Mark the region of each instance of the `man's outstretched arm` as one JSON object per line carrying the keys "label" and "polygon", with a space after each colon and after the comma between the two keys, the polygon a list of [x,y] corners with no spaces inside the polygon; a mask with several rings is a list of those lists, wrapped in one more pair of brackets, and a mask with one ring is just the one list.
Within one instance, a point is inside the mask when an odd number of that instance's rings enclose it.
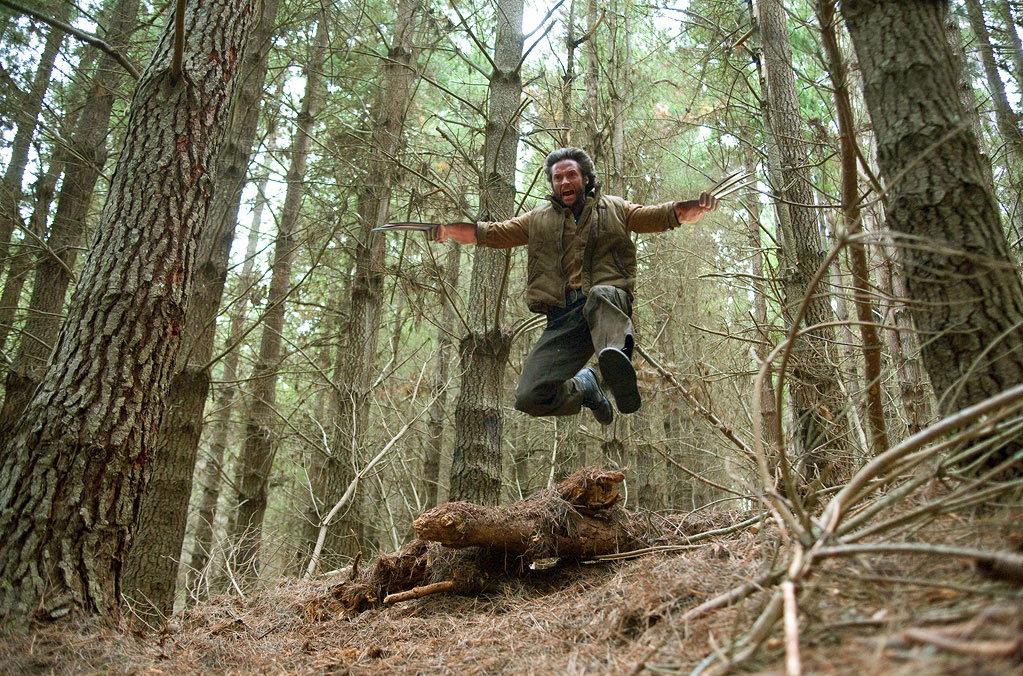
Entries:
{"label": "man's outstretched arm", "polygon": [[476,244],[487,247],[500,249],[524,245],[528,243],[529,223],[532,212],[527,213],[506,221],[496,222],[479,221],[475,223],[463,222],[443,224],[434,229],[434,241],[441,242],[451,239],[461,244]]}

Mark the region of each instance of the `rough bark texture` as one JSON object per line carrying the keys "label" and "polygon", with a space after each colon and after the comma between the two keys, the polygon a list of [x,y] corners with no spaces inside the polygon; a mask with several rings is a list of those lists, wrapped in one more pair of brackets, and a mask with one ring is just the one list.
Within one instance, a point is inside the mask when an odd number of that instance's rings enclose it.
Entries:
{"label": "rough bark texture", "polygon": [[[864,95],[878,139],[878,159],[882,174],[888,180],[887,223],[902,249],[906,281],[916,323],[923,335],[922,359],[940,401],[940,410],[947,414],[1023,381],[1023,283],[1009,255],[1008,244],[999,222],[998,208],[979,153],[977,140],[964,123],[964,112],[957,98],[946,95],[956,87],[955,63],[942,28],[948,4],[921,0],[893,3],[857,0],[844,2],[841,8],[854,42],[864,79]],[[1004,457],[1010,448],[993,457],[994,462]]]}
{"label": "rough bark texture", "polygon": [[291,272],[295,243],[295,231],[305,190],[304,183],[312,132],[321,94],[321,85],[328,35],[326,16],[321,16],[317,26],[315,41],[305,68],[305,89],[291,150],[291,163],[286,177],[287,189],[274,247],[270,287],[264,316],[258,359],[253,369],[245,426],[245,439],[239,459],[240,479],[237,489],[237,509],[232,526],[232,538],[236,547],[234,571],[248,577],[258,575],[260,563],[258,556],[268,495],[268,488],[277,442],[278,415],[275,409],[277,380],[284,327],[285,303],[291,291]]}
{"label": "rough bark texture", "polygon": [[[29,311],[19,349],[6,382],[4,403],[0,419],[0,432],[16,424],[40,382],[62,324],[67,292],[78,252],[85,234],[85,224],[96,183],[107,159],[107,135],[116,92],[123,70],[110,55],[103,54],[98,61],[90,92],[71,142],[72,148],[66,168],[45,248],[38,256]],[[123,49],[137,20],[139,0],[112,0],[111,43],[118,49]]]}
{"label": "rough bark texture", "polygon": [[253,27],[250,48],[243,58],[233,116],[217,166],[216,191],[210,210],[210,221],[198,249],[193,296],[186,315],[182,338],[182,347],[168,396],[167,411],[159,434],[153,472],[144,496],[139,527],[127,567],[124,587],[127,598],[136,599],[135,612],[169,615],[173,608],[178,562],[184,537],[199,440],[202,432],[203,414],[210,387],[210,361],[213,351],[216,322],[224,287],[240,201],[257,128],[268,57],[278,1],[266,0],[258,25]]}
{"label": "rough bark texture", "polygon": [[172,81],[170,71],[173,31],[165,31],[131,103],[127,135],[111,184],[101,223],[59,339],[52,364],[16,430],[4,446],[0,490],[0,579],[11,582],[0,587],[0,614],[16,621],[29,615],[50,619],[76,610],[116,619],[121,595],[121,578],[162,411],[164,394],[171,377],[193,273],[197,242],[205,225],[212,189],[213,165],[221,145],[234,83],[255,2],[212,2],[191,5],[186,14],[186,80]]}
{"label": "rough bark texture", "polygon": [[805,467],[803,482],[817,481],[829,486],[844,473],[841,464],[846,434],[845,409],[848,404],[842,395],[828,353],[828,346],[834,342],[834,330],[819,326],[834,319],[827,297],[827,289],[820,284],[811,289],[811,281],[824,262],[824,251],[809,171],[805,126],[800,113],[785,12],[780,0],[761,0],[757,6],[763,45],[771,128],[779,153],[780,165],[775,190],[787,202],[776,207],[788,211],[788,219],[778,219],[783,228],[785,315],[790,327],[798,306],[809,293],[811,297],[802,325],[817,326],[796,342],[792,352],[789,382],[794,417],[797,466]]}
{"label": "rough bark texture", "polygon": [[[384,239],[382,233],[371,233],[372,229],[387,221],[395,170],[394,158],[401,150],[404,125],[415,77],[413,39],[423,8],[420,0],[397,0],[396,19],[386,58],[382,59],[379,70],[380,87],[375,97],[373,126],[364,190],[358,195],[361,221],[356,249],[355,271],[351,286],[351,303],[336,366],[336,392],[332,408],[335,413],[331,441],[331,455],[327,460],[327,491],[323,499],[328,510],[342,497],[362,464],[368,460],[362,450],[369,417],[369,405],[382,303]],[[360,494],[345,518],[338,519],[329,526],[322,556],[329,562],[357,553],[360,545],[348,535],[363,530],[359,506],[362,502]]]}
{"label": "rough bark texture", "polygon": [[[495,505],[500,501],[503,421],[501,402],[504,371],[511,345],[512,333],[502,324],[509,259],[509,250],[475,249],[471,276],[468,314],[469,331],[461,340],[459,351],[464,374],[455,413],[455,444],[450,483],[450,498]],[[515,163],[519,138],[518,115],[522,89],[520,67],[522,43],[523,0],[502,0],[498,4],[494,63],[496,67],[490,78],[489,91],[490,101],[484,147],[484,183],[481,187],[481,209],[484,220],[499,220],[513,216],[515,193]]]}

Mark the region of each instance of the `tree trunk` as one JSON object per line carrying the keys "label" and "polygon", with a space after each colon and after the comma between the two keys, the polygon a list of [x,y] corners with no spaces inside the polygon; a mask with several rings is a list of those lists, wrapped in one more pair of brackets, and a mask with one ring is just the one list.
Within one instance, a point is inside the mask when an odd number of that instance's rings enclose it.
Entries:
{"label": "tree trunk", "polygon": [[[269,174],[264,174],[259,183],[242,271],[238,279],[239,298],[233,306],[230,318],[230,333],[224,345],[222,386],[217,393],[214,409],[220,413],[214,423],[209,453],[201,481],[199,505],[197,510],[193,548],[190,557],[186,586],[198,600],[204,597],[204,581],[208,582],[213,575],[207,568],[214,548],[214,527],[222,480],[226,470],[225,461],[232,416],[239,407],[236,397],[238,390],[240,345],[244,337],[245,315],[256,279],[253,270],[259,240],[262,215],[267,206],[265,192]],[[268,139],[268,155],[273,153],[275,135],[271,133]],[[280,88],[274,100],[280,102]]]}
{"label": "tree trunk", "polygon": [[[394,158],[401,148],[404,127],[415,78],[414,34],[424,8],[419,0],[397,0],[394,31],[386,58],[380,64],[379,87],[374,105],[372,137],[364,189],[359,196],[360,224],[348,321],[337,356],[335,400],[332,407],[335,413],[331,441],[331,457],[327,459],[328,490],[323,502],[331,507],[343,496],[366,457],[363,450],[368,422],[372,379],[382,304],[384,237],[370,231],[387,220],[395,169]],[[360,546],[349,537],[350,532],[360,529],[361,494],[353,502],[347,516],[329,525],[322,556],[330,560],[355,554]]]}
{"label": "tree trunk", "polygon": [[995,0],[996,8],[1003,22],[1006,36],[1006,48],[1010,53],[1012,61],[1012,75],[1016,82],[1016,88],[1023,86],[1023,45],[1016,30],[1016,26],[1009,0]]}
{"label": "tree trunk", "polygon": [[[915,0],[894,4],[872,0],[848,0],[840,6],[850,30],[864,77],[864,95],[878,140],[878,158],[882,175],[888,180],[887,223],[903,249],[907,287],[915,320],[922,335],[924,364],[939,399],[941,413],[949,414],[1023,380],[1023,283],[1009,253],[991,183],[986,180],[976,138],[962,123],[965,114],[957,98],[946,95],[956,87],[955,63],[942,28],[948,5],[927,0]],[[994,454],[988,462],[999,462],[1020,447],[1017,443]]]}
{"label": "tree trunk", "polygon": [[[747,189],[742,197],[749,220],[747,227],[749,244],[751,251],[751,262],[753,301],[757,343],[754,349],[758,368],[762,367],[772,348],[770,330],[767,318],[767,294],[765,286],[764,251],[761,241],[761,206],[756,192]],[[778,410],[774,384],[773,366],[767,365],[768,371],[763,381],[760,403],[760,419],[762,440],[768,448],[773,448],[777,446]],[[747,127],[743,144],[744,152],[743,158],[747,169],[753,170],[757,162],[755,151],[756,147],[751,129]]]}
{"label": "tree trunk", "polygon": [[932,422],[931,391],[920,363],[920,345],[917,329],[910,310],[903,270],[902,253],[887,233],[884,242],[880,288],[884,297],[893,298],[890,323],[895,327],[887,333],[889,348],[896,373],[903,413],[906,421],[908,435],[914,435]]}
{"label": "tree trunk", "polygon": [[[8,249],[14,229],[21,220],[19,213],[25,169],[27,164],[30,145],[33,138],[45,95],[49,86],[56,57],[65,36],[64,32],[52,27],[48,33],[32,84],[21,103],[20,109],[12,116],[17,122],[17,131],[11,147],[11,158],[0,186],[0,273],[8,263]],[[61,3],[55,18],[66,22],[72,5]],[[0,346],[5,342],[0,339]]]}
{"label": "tree trunk", "polygon": [[[459,346],[463,377],[455,412],[455,445],[451,471],[450,494],[452,500],[466,500],[491,506],[500,502],[503,419],[501,405],[504,372],[511,346],[512,332],[502,323],[510,250],[496,250],[480,247],[474,250],[467,317],[469,327]],[[500,0],[497,7],[494,69],[489,82],[489,108],[485,135],[483,184],[481,188],[481,209],[484,220],[498,220],[511,217],[514,213],[516,160],[519,137],[519,107],[522,89],[519,65],[523,44],[523,0]]]}
{"label": "tree trunk", "polygon": [[[123,68],[110,56],[104,53],[99,59],[89,95],[79,119],[79,124],[72,139],[70,156],[78,160],[68,162],[58,198],[56,210],[45,249],[40,252],[36,265],[32,296],[21,343],[6,382],[4,405],[0,417],[0,432],[15,425],[39,385],[61,326],[68,287],[85,231],[85,225],[95,186],[107,158],[107,139],[111,114]],[[114,4],[110,31],[115,49],[124,49],[137,20],[139,0],[111,0]]]}
{"label": "tree trunk", "polygon": [[127,597],[135,600],[135,612],[167,617],[173,610],[178,564],[184,537],[204,410],[210,387],[210,362],[214,346],[216,322],[224,287],[239,205],[257,128],[270,43],[274,30],[277,0],[266,0],[258,23],[252,30],[251,44],[257,46],[247,52],[239,73],[239,87],[234,106],[235,113],[217,164],[216,189],[210,209],[210,222],[198,249],[193,295],[185,320],[182,336],[182,346],[168,396],[167,410],[157,441],[157,449],[152,474],[142,502],[142,514],[126,570],[124,589]]}
{"label": "tree trunk", "polygon": [[999,133],[1007,144],[1014,162],[1018,164],[1023,158],[1023,134],[1017,117],[1010,107],[998,67],[982,7],[979,0],[965,0],[968,20],[977,41],[977,46],[985,72],[988,92],[994,107],[996,123]]}
{"label": "tree trunk", "polygon": [[576,78],[576,49],[578,45],[576,39],[575,0],[569,0],[567,11],[566,34],[565,44],[566,50],[565,73],[562,78],[562,89],[561,96],[562,100],[561,145],[565,147],[572,145],[573,120],[572,109],[572,87]]}
{"label": "tree trunk", "polygon": [[[978,0],[967,0],[965,4],[970,25],[974,33],[986,76],[987,86],[995,112],[996,125],[1000,139],[992,156],[1001,159],[1005,170],[1005,178],[1009,188],[1005,193],[1009,202],[1005,207],[1010,215],[1012,227],[1018,238],[1023,230],[1023,214],[1020,210],[1020,197],[1023,190],[1023,136],[1019,118],[1009,105],[1004,83],[1001,77],[982,8]],[[1003,147],[1007,150],[1004,156],[998,151]],[[1011,34],[1016,35],[1014,26]]]}
{"label": "tree trunk", "polygon": [[[834,0],[818,0],[817,11],[829,74],[833,87],[841,150],[841,182],[843,229],[847,236],[853,238],[863,231],[860,209],[855,122],[848,87],[848,70],[839,47],[835,25],[837,16]],[[865,245],[860,239],[850,239],[848,246],[853,283],[853,300],[859,325],[864,361],[867,418],[870,428],[870,452],[875,456],[887,450],[889,443],[881,389],[882,382],[881,363],[882,358],[881,343],[875,319]]]}
{"label": "tree trunk", "polygon": [[[14,322],[23,288],[33,269],[34,253],[38,252],[39,248],[30,236],[11,249],[10,263],[0,299],[0,351],[2,351]],[[26,227],[26,232],[37,237],[42,238],[58,181],[63,171],[65,160],[65,153],[58,149],[50,159],[46,174],[40,177],[35,187],[34,204],[33,212]]]}
{"label": "tree trunk", "polygon": [[801,302],[810,294],[810,300],[801,323],[811,329],[793,345],[789,381],[795,428],[797,467],[804,468],[801,483],[819,482],[830,486],[844,474],[843,460],[846,441],[845,409],[848,403],[841,394],[827,349],[834,343],[834,330],[822,325],[835,319],[827,299],[827,291],[820,283],[811,289],[811,281],[824,262],[824,251],[808,167],[808,156],[804,124],[800,114],[785,11],[780,0],[761,0],[757,6],[763,45],[771,128],[779,152],[780,172],[775,188],[785,203],[777,203],[777,210],[788,210],[788,219],[779,218],[780,224],[789,226],[783,233],[785,316],[790,327],[796,320],[795,314]]}
{"label": "tree trunk", "polygon": [[[596,166],[601,166],[605,157],[604,136],[604,122],[600,118],[600,111],[599,84],[601,77],[600,69],[601,65],[597,40],[592,38],[586,43],[584,51],[586,64],[585,81],[586,96],[584,106],[586,140],[589,152]],[[590,27],[596,26],[598,19],[598,0],[587,0],[587,19]]]}
{"label": "tree trunk", "polygon": [[325,12],[318,20],[315,41],[304,69],[305,89],[291,148],[291,162],[286,179],[287,191],[275,241],[270,286],[264,318],[258,358],[252,372],[245,428],[245,439],[239,461],[240,481],[237,487],[237,509],[232,528],[232,541],[236,548],[234,572],[248,578],[258,577],[260,565],[259,554],[269,484],[277,443],[276,389],[284,326],[285,304],[291,291],[291,268],[295,246],[295,234],[305,189],[304,182],[312,132],[321,94],[321,81],[327,43],[327,20]]}
{"label": "tree trunk", "polygon": [[425,486],[425,507],[430,508],[438,505],[438,493],[440,477],[440,461],[443,448],[443,433],[448,401],[447,391],[454,345],[451,337],[455,329],[455,317],[453,304],[450,299],[456,292],[459,278],[461,255],[461,246],[451,241],[448,246],[444,265],[443,282],[446,292],[442,294],[442,308],[441,323],[438,329],[438,342],[434,388],[436,396],[430,410],[428,423],[429,437],[423,465],[423,478]]}
{"label": "tree trunk", "polygon": [[164,391],[170,382],[192,276],[196,245],[206,224],[215,158],[219,151],[253,3],[214,1],[189,6],[185,19],[185,79],[172,80],[173,26],[169,25],[139,83],[131,105],[127,134],[89,258],[83,271],[52,361],[39,389],[3,449],[0,494],[0,578],[13,583],[0,587],[0,613],[16,621],[26,617],[55,618],[74,611],[117,619],[121,597],[121,579],[162,412]]}
{"label": "tree trunk", "polygon": [[[33,212],[27,227],[26,237],[21,240],[20,244],[10,249],[11,255],[8,273],[0,300],[0,350],[6,344],[17,315],[24,285],[30,277],[41,248],[38,243],[44,240],[47,220],[50,218],[55,189],[72,155],[66,142],[53,145],[46,175],[38,179],[35,188],[35,202]],[[88,98],[86,91],[75,92],[62,117],[58,133],[61,139],[70,138],[79,121],[81,109]],[[98,51],[87,46],[81,50],[82,56],[77,65],[80,72],[90,71],[98,59]]]}

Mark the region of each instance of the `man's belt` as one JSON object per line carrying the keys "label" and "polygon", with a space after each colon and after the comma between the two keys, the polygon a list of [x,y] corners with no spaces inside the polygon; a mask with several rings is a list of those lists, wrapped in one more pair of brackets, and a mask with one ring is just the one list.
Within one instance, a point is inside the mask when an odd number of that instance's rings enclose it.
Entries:
{"label": "man's belt", "polygon": [[572,305],[580,300],[584,300],[586,298],[586,294],[580,289],[568,289],[565,296],[566,302],[566,306]]}

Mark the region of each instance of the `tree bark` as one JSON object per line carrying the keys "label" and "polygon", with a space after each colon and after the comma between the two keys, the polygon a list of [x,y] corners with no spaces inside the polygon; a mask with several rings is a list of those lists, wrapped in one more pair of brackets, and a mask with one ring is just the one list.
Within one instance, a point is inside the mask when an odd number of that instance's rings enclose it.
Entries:
{"label": "tree bark", "polygon": [[206,223],[215,159],[221,145],[234,84],[254,2],[212,2],[190,5],[185,17],[187,80],[172,81],[173,28],[169,25],[139,83],[131,105],[126,140],[111,181],[107,202],[50,368],[13,434],[4,444],[0,486],[0,578],[10,582],[0,587],[0,613],[17,622],[29,617],[54,618],[76,611],[115,620],[119,613],[122,568],[127,556],[163,407],[163,396],[171,378],[193,272],[196,244]]}
{"label": "tree bark", "polygon": [[199,245],[193,295],[184,323],[181,349],[168,396],[167,411],[159,434],[153,471],[143,499],[142,514],[126,570],[124,589],[127,597],[136,601],[134,608],[137,613],[167,617],[173,610],[178,564],[184,538],[196,456],[203,425],[203,415],[210,386],[210,362],[214,346],[216,322],[225,283],[240,202],[259,119],[269,48],[274,31],[278,0],[265,0],[261,17],[252,30],[251,45],[239,73],[239,87],[231,123],[217,167],[216,190],[210,209],[210,222]]}
{"label": "tree bark", "polygon": [[[872,0],[845,1],[841,7],[858,55],[864,79],[864,95],[878,139],[878,159],[882,175],[888,180],[887,223],[901,245],[908,289],[915,321],[923,336],[922,359],[939,399],[941,413],[948,414],[1023,380],[1023,286],[999,220],[998,207],[979,152],[978,140],[963,123],[965,113],[957,98],[946,95],[956,87],[955,62],[942,28],[948,3],[916,0],[894,4]],[[992,455],[988,463],[1000,461],[1019,448],[1018,442]]]}
{"label": "tree bark", "polygon": [[[117,87],[121,80],[122,69],[110,55],[104,53],[98,61],[89,96],[79,118],[79,124],[72,139],[70,157],[77,159],[67,164],[46,246],[37,259],[32,296],[20,346],[6,382],[4,403],[0,418],[0,432],[15,425],[40,383],[61,327],[67,291],[85,231],[85,225],[95,186],[107,158],[107,135]],[[139,0],[112,0],[111,43],[120,48],[127,44],[137,19]]]}
{"label": "tree bark", "polygon": [[291,269],[295,246],[295,234],[305,189],[304,181],[313,128],[318,110],[323,67],[328,37],[326,13],[319,16],[314,44],[311,49],[308,63],[304,69],[305,89],[292,144],[290,168],[286,177],[287,189],[274,247],[270,287],[264,317],[258,358],[252,373],[245,427],[245,439],[239,459],[240,481],[237,487],[236,513],[232,526],[232,541],[236,549],[234,571],[246,578],[258,577],[260,565],[259,555],[264,517],[268,499],[268,489],[277,443],[276,391],[287,298],[291,291]]}
{"label": "tree bark", "polygon": [[780,0],[761,0],[757,5],[763,46],[771,129],[779,153],[780,165],[775,190],[785,201],[776,205],[779,211],[788,210],[788,218],[779,218],[783,233],[785,316],[789,326],[793,324],[797,307],[809,293],[810,300],[802,322],[808,329],[805,336],[797,340],[792,350],[789,386],[795,423],[797,468],[804,468],[802,483],[818,482],[830,486],[843,475],[847,427],[844,411],[849,404],[841,394],[828,352],[834,341],[834,330],[823,325],[834,320],[825,289],[819,284],[811,289],[811,281],[824,262],[823,243],[812,191],[804,124],[800,114],[785,11]]}
{"label": "tree bark", "polygon": [[[467,334],[461,339],[459,351],[463,373],[460,392],[455,411],[455,443],[450,482],[450,499],[492,505],[500,502],[501,482],[503,419],[501,405],[504,372],[511,346],[512,332],[502,323],[510,252],[479,247],[475,250],[470,283]],[[495,18],[497,23],[494,58],[495,69],[490,76],[488,112],[485,135],[483,184],[481,188],[481,209],[484,220],[501,220],[514,214],[516,160],[519,137],[519,110],[522,88],[519,65],[523,46],[523,0],[500,0]]]}

